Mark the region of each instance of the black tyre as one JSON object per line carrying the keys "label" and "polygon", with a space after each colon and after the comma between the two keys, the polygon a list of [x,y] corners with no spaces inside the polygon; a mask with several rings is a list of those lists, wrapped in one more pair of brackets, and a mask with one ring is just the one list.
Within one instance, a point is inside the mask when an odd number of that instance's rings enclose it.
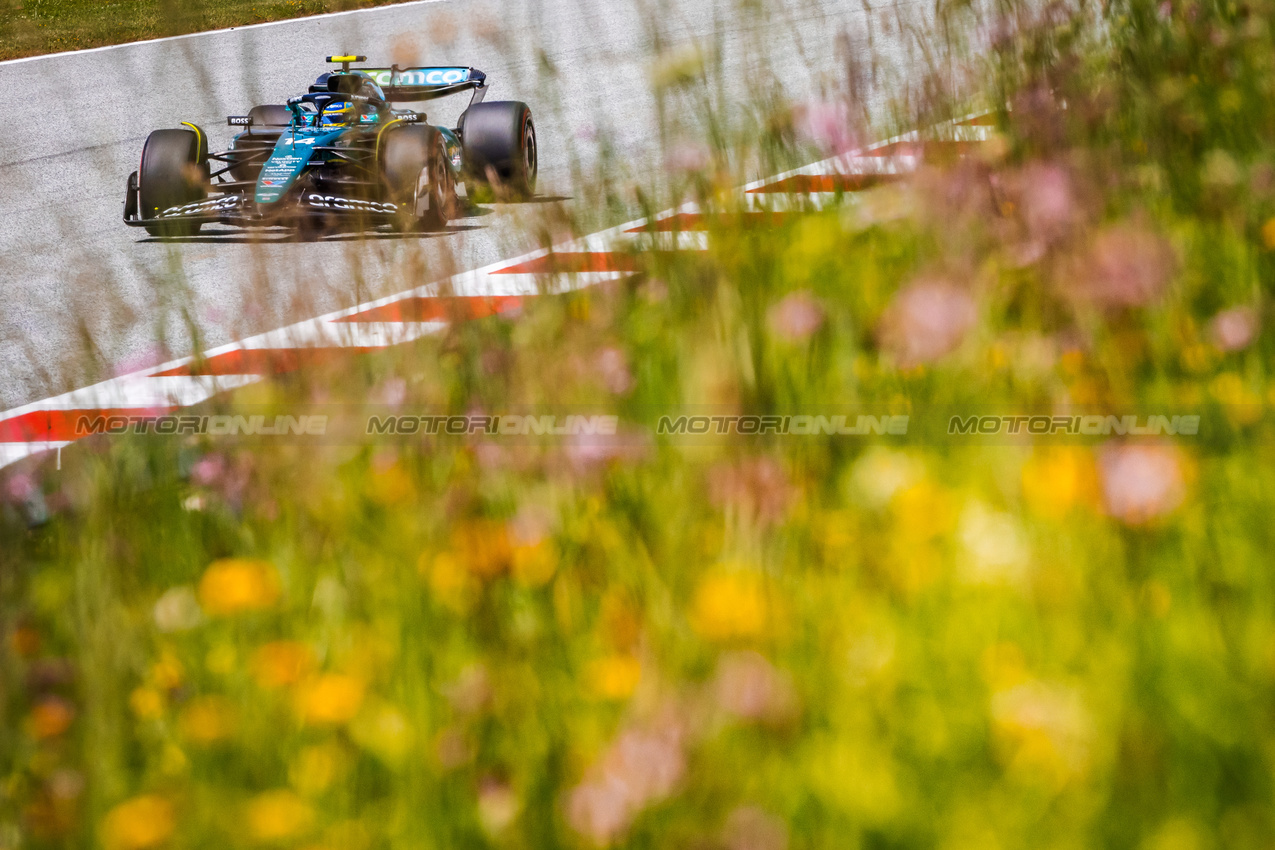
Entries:
{"label": "black tyre", "polygon": [[440,230],[455,216],[457,207],[455,180],[449,165],[443,135],[432,127],[409,125],[390,131],[381,148],[381,169],[388,199],[400,207],[399,228],[405,230]]}
{"label": "black tyre", "polygon": [[[207,163],[201,156],[204,152],[199,135],[189,130],[156,130],[149,135],[144,147],[139,172],[139,211],[142,218],[155,218],[169,208],[198,201],[206,197]],[[200,224],[186,221],[173,221],[145,227],[152,236],[173,236],[192,235],[199,230]]]}
{"label": "black tyre", "polygon": [[538,170],[538,151],[535,129],[530,109],[525,103],[509,101],[475,104],[462,115],[461,127],[467,180],[490,185],[498,197],[525,199],[534,195]]}

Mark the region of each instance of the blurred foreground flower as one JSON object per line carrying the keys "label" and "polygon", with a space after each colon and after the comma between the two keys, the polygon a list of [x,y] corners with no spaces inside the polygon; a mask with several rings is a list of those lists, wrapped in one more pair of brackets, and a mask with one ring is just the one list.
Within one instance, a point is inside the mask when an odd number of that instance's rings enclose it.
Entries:
{"label": "blurred foreground flower", "polygon": [[640,661],[631,655],[623,654],[612,654],[591,662],[587,671],[587,678],[594,693],[603,699],[624,699],[632,695],[640,682],[642,669]]}
{"label": "blurred foreground flower", "polygon": [[1044,778],[1060,784],[1083,772],[1090,757],[1091,722],[1078,693],[1074,690],[1057,684],[1030,681],[993,694],[991,705],[992,719],[1009,768],[1029,780]]}
{"label": "blurred foreground flower", "polygon": [[58,697],[50,696],[41,699],[33,708],[28,719],[28,731],[35,739],[47,739],[61,735],[70,727],[75,715],[75,710],[69,702]]}
{"label": "blurred foreground flower", "polygon": [[179,727],[183,735],[189,740],[199,744],[208,745],[229,738],[234,732],[236,725],[236,712],[234,704],[224,697],[213,695],[196,697],[182,710],[179,720]]}
{"label": "blurred foreground flower", "polygon": [[202,614],[196,594],[189,586],[183,585],[168,589],[157,601],[153,610],[153,618],[158,629],[167,633],[185,631],[195,627],[202,621]]}
{"label": "blurred foreground flower", "polygon": [[712,164],[712,152],[707,146],[701,143],[688,141],[679,141],[672,144],[666,154],[665,161],[665,169],[676,175],[690,175],[705,172]]}
{"label": "blurred foreground flower", "polygon": [[595,362],[597,374],[604,386],[612,393],[619,395],[627,394],[633,387],[635,382],[629,367],[627,358],[623,350],[612,345],[599,351]]}
{"label": "blurred foreground flower", "polygon": [[727,819],[723,833],[723,842],[727,850],[788,850],[788,831],[785,823],[773,815],[761,809],[750,806],[744,806],[733,810]]}
{"label": "blurred foreground flower", "polygon": [[782,519],[794,499],[795,491],[783,466],[773,458],[764,456],[742,460],[735,464],[717,466],[710,471],[709,479],[710,499],[715,506],[737,510],[742,516],[763,526],[769,525]]}
{"label": "blurred foreground flower", "polygon": [[685,773],[685,758],[682,748],[683,730],[677,722],[666,722],[650,728],[632,729],[622,732],[581,784],[571,790],[567,804],[567,818],[573,829],[600,845],[610,843],[625,831],[641,810],[669,795]]}
{"label": "blurred foreground flower", "polygon": [[506,522],[488,519],[473,519],[457,526],[451,537],[452,551],[468,571],[482,578],[491,578],[507,570],[512,560],[512,551]]}
{"label": "blurred foreground flower", "polygon": [[161,797],[154,795],[143,795],[131,799],[113,808],[104,819],[101,830],[102,843],[109,850],[142,850],[160,845],[172,835],[176,823],[171,804]]}
{"label": "blurred foreground flower", "polygon": [[695,43],[684,43],[667,49],[660,53],[650,68],[650,77],[652,85],[657,91],[698,82],[704,73],[707,58],[703,50]]}
{"label": "blurred foreground flower", "polygon": [[1021,476],[1023,496],[1028,505],[1036,514],[1059,520],[1079,505],[1096,503],[1098,487],[1096,467],[1092,453],[1084,447],[1053,447],[1037,449],[1022,469]]}
{"label": "blurred foreground flower", "polygon": [[719,662],[713,684],[713,690],[718,706],[727,713],[744,720],[776,722],[791,718],[796,712],[796,696],[791,675],[776,668],[765,657],[755,652],[737,652],[724,655]]}
{"label": "blurred foreground flower", "polygon": [[1174,446],[1166,444],[1109,445],[1102,450],[1099,461],[1105,505],[1109,514],[1131,525],[1145,524],[1171,512],[1181,505],[1186,495],[1186,484],[1181,451]]}
{"label": "blurred foreground flower", "polygon": [[381,701],[372,701],[359,714],[351,726],[352,737],[360,746],[377,756],[383,762],[391,766],[399,766],[408,755],[414,740],[414,729],[405,714],[395,706]]}
{"label": "blurred foreground flower", "polygon": [[251,836],[258,841],[271,842],[289,839],[309,830],[314,820],[314,813],[310,806],[293,792],[281,789],[263,793],[250,800],[245,811],[247,828]]}
{"label": "blurred foreground flower", "polygon": [[206,614],[214,616],[226,616],[248,611],[265,609],[274,605],[280,594],[277,574],[272,564],[261,560],[232,558],[215,561],[208,568],[201,579],[198,590],[199,600]]}
{"label": "blurred foreground flower", "polygon": [[500,832],[511,823],[518,813],[520,807],[517,793],[505,782],[489,778],[482,782],[479,789],[477,803],[480,822],[488,833],[493,835]]}
{"label": "blurred foreground flower", "polygon": [[770,309],[768,316],[769,326],[776,335],[789,342],[802,342],[809,338],[822,325],[824,318],[823,310],[810,293],[803,291],[789,294]]}
{"label": "blurred foreground flower", "polygon": [[863,453],[851,469],[849,484],[854,500],[875,508],[885,507],[898,492],[919,482],[926,474],[924,461],[910,454],[881,447],[874,446]]}
{"label": "blurred foreground flower", "polygon": [[972,502],[962,513],[959,524],[959,536],[964,550],[963,573],[967,580],[980,583],[1019,583],[1026,577],[1030,562],[1030,550],[1023,530],[1013,515],[993,510],[979,502]]}
{"label": "blurred foreground flower", "polygon": [[1077,222],[1080,214],[1071,177],[1067,170],[1053,163],[1033,163],[1024,168],[1020,175],[1021,187],[1018,196],[1021,207],[1021,214],[1028,231],[1029,238],[1042,244],[1051,244],[1068,235]]}
{"label": "blurred foreground flower", "polygon": [[363,681],[350,675],[328,673],[298,687],[296,702],[298,713],[306,723],[317,725],[340,725],[348,722],[356,716],[364,700],[365,687]]}
{"label": "blurred foreground flower", "polygon": [[314,665],[314,655],[308,646],[294,641],[275,641],[262,646],[254,653],[251,664],[252,673],[258,684],[266,688],[279,688],[296,683],[311,671]]}
{"label": "blurred foreground flower", "polygon": [[1220,312],[1213,317],[1208,326],[1209,337],[1217,348],[1225,352],[1234,352],[1249,347],[1256,335],[1260,324],[1255,311],[1247,307],[1235,307]]}
{"label": "blurred foreground flower", "polygon": [[935,361],[957,348],[976,321],[978,308],[969,293],[948,282],[940,280],[923,280],[909,286],[897,294],[885,315],[881,336],[884,347],[894,354],[900,365],[906,368]]}
{"label": "blurred foreground flower", "polygon": [[795,125],[800,140],[814,145],[824,156],[831,157],[846,154],[860,147],[862,142],[856,129],[857,121],[848,104],[843,101],[812,101],[798,108]]}
{"label": "blurred foreground flower", "polygon": [[696,633],[707,639],[720,641],[760,636],[768,626],[769,607],[761,577],[755,573],[736,570],[728,572],[719,572],[705,577],[697,587],[691,613],[691,623]]}
{"label": "blurred foreground flower", "polygon": [[1088,256],[1076,273],[1077,279],[1073,281],[1073,292],[1080,297],[1102,306],[1113,307],[1129,307],[1146,305],[1158,300],[1167,287],[1175,268],[1175,258],[1170,244],[1159,235],[1138,225],[1123,223],[1104,229],[1094,239]]}

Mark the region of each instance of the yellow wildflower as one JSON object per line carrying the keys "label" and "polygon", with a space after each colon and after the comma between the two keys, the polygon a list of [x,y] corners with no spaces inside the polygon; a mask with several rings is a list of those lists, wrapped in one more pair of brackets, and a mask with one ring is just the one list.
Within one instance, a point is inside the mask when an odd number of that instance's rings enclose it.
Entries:
{"label": "yellow wildflower", "polygon": [[586,677],[594,693],[601,698],[617,700],[631,696],[638,686],[641,676],[641,664],[637,658],[624,654],[613,654],[593,661],[589,664]]}
{"label": "yellow wildflower", "polygon": [[410,752],[414,738],[414,731],[410,722],[404,713],[396,707],[387,703],[376,701],[364,709],[351,725],[351,734],[356,743],[391,766],[400,765]]}
{"label": "yellow wildflower", "polygon": [[321,676],[301,686],[297,692],[296,703],[298,711],[304,721],[316,725],[340,725],[348,722],[357,714],[363,702],[365,686],[361,680],[351,675],[329,673]]}
{"label": "yellow wildflower", "polygon": [[290,790],[280,789],[262,793],[249,801],[246,811],[246,823],[250,835],[258,841],[267,842],[281,841],[308,831],[314,820],[314,810],[302,799]]}
{"label": "yellow wildflower", "polygon": [[292,784],[301,792],[307,794],[317,794],[327,789],[344,767],[345,755],[341,748],[333,742],[308,746],[301,749],[290,766],[289,775]]}
{"label": "yellow wildflower", "polygon": [[238,670],[239,659],[235,646],[229,643],[220,643],[213,646],[205,656],[205,666],[208,671],[218,675],[226,676]]}
{"label": "yellow wildflower", "polygon": [[1030,781],[1045,781],[1057,787],[1084,773],[1089,763],[1092,728],[1090,717],[1078,692],[1059,684],[1028,680],[1020,684],[994,692],[991,703],[991,716],[1001,754],[1011,771]]}
{"label": "yellow wildflower", "polygon": [[163,701],[161,695],[153,688],[139,687],[131,693],[129,701],[131,709],[136,716],[142,719],[154,719],[159,717],[163,710]]}
{"label": "yellow wildflower", "polygon": [[180,687],[184,680],[184,667],[171,648],[165,648],[150,669],[150,681],[161,690],[170,691]]}
{"label": "yellow wildflower", "polygon": [[990,645],[981,653],[980,668],[983,680],[995,691],[1005,690],[1020,684],[1028,678],[1026,664],[1021,647],[1011,642],[1003,642]]}
{"label": "yellow wildflower", "polygon": [[1022,468],[1021,479],[1024,499],[1032,510],[1039,515],[1055,519],[1062,518],[1078,505],[1096,505],[1098,501],[1098,483],[1096,467],[1092,453],[1084,447],[1054,447],[1037,451]]}
{"label": "yellow wildflower", "polygon": [[1261,230],[1262,237],[1264,246],[1269,250],[1275,250],[1275,216],[1266,221]]}
{"label": "yellow wildflower", "polygon": [[1261,418],[1263,412],[1262,399],[1247,386],[1243,378],[1234,372],[1224,372],[1212,380],[1209,385],[1210,392],[1225,408],[1227,418],[1240,425],[1249,425]]}
{"label": "yellow wildflower", "polygon": [[259,685],[265,688],[280,688],[296,683],[311,671],[314,665],[314,657],[312,651],[304,644],[293,641],[275,641],[262,646],[254,653],[251,664],[252,673]]}
{"label": "yellow wildflower", "polygon": [[56,697],[45,697],[32,710],[28,720],[28,729],[34,738],[41,739],[51,738],[62,734],[69,728],[75,714],[73,707],[65,701]]}
{"label": "yellow wildflower", "polygon": [[175,821],[171,803],[156,795],[142,795],[115,806],[104,819],[101,830],[103,843],[108,850],[142,850],[160,845],[170,837],[174,830]]}
{"label": "yellow wildflower", "polygon": [[816,538],[822,545],[826,560],[830,562],[840,562],[852,549],[858,538],[859,532],[856,515],[847,510],[836,510],[820,513],[812,522],[812,530]]}
{"label": "yellow wildflower", "polygon": [[750,572],[732,571],[709,575],[701,581],[695,595],[691,616],[692,627],[702,637],[712,640],[725,640],[758,636],[764,631],[768,623],[768,604],[760,576]]}
{"label": "yellow wildflower", "polygon": [[412,480],[399,464],[393,463],[382,469],[373,469],[367,480],[367,494],[373,501],[386,506],[397,504],[412,499],[415,493],[415,488]]}
{"label": "yellow wildflower", "polygon": [[237,713],[233,704],[223,696],[209,695],[194,698],[182,709],[178,722],[179,729],[186,738],[193,742],[201,744],[211,744],[228,738],[234,733]]}
{"label": "yellow wildflower", "polygon": [[199,600],[206,613],[215,616],[226,616],[248,611],[269,608],[277,602],[280,593],[276,571],[269,562],[251,559],[232,558],[217,560],[209,566],[201,579],[198,590]]}
{"label": "yellow wildflower", "polygon": [[491,520],[473,520],[457,527],[452,536],[452,551],[469,571],[483,578],[491,578],[505,571],[510,565],[512,558],[512,550],[505,522]]}
{"label": "yellow wildflower", "polygon": [[556,553],[552,544],[545,539],[533,544],[515,546],[512,551],[512,571],[516,580],[523,585],[534,587],[543,585],[552,577],[556,569]]}
{"label": "yellow wildflower", "polygon": [[891,503],[899,536],[911,542],[930,540],[951,529],[954,517],[951,501],[946,492],[930,480],[925,478],[896,492]]}
{"label": "yellow wildflower", "polygon": [[450,553],[445,552],[432,556],[423,553],[418,561],[418,572],[426,579],[435,598],[444,605],[460,613],[467,611],[473,601],[478,589],[477,583],[471,574],[467,571],[459,558]]}
{"label": "yellow wildflower", "polygon": [[13,650],[17,655],[24,657],[32,657],[38,652],[41,642],[39,632],[30,626],[19,626],[10,634],[10,643]]}

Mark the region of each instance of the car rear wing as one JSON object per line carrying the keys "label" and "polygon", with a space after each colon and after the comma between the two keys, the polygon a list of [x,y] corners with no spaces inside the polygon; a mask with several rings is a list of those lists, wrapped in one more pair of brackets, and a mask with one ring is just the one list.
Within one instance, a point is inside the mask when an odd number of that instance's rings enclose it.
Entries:
{"label": "car rear wing", "polygon": [[449,66],[400,68],[396,65],[387,68],[361,68],[355,69],[367,74],[380,86],[389,102],[407,102],[431,100],[470,90],[475,91],[471,104],[480,102],[486,92],[486,74],[471,67],[453,67]]}

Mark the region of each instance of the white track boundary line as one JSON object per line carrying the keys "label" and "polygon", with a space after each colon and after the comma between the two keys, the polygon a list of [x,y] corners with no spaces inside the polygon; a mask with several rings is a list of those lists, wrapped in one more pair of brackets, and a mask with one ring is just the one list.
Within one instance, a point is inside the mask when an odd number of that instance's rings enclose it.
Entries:
{"label": "white track boundary line", "polygon": [[294,24],[358,14],[362,14],[448,2],[452,0],[408,0],[406,2],[285,19],[238,26],[156,38],[48,54],[43,54],[0,61],[0,66],[5,66],[50,59],[77,56],[125,48],[200,37],[289,24]]}

